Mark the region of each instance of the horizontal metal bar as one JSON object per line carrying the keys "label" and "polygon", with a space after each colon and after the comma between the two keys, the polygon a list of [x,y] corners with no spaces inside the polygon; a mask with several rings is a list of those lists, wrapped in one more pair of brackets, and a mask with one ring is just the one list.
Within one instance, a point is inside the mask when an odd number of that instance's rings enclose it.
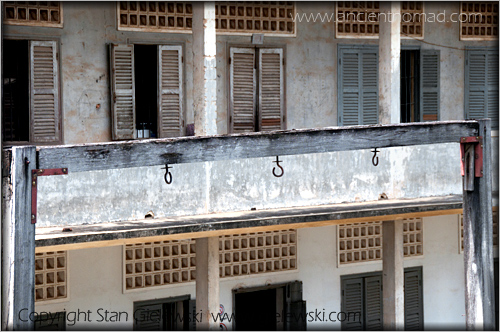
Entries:
{"label": "horizontal metal bar", "polygon": [[56,146],[37,146],[38,168],[55,168],[66,167],[76,172],[134,167],[239,159],[343,151],[366,149],[457,142],[464,136],[478,136],[478,121],[451,121],[447,122],[431,122],[383,125],[334,127],[266,132],[209,136],[201,136],[91,144]]}

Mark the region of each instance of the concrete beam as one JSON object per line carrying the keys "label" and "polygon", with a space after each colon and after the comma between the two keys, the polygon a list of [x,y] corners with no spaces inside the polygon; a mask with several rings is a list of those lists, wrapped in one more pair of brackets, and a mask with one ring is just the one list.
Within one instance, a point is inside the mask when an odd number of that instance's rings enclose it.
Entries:
{"label": "concrete beam", "polygon": [[193,2],[193,55],[194,69],[193,73],[194,111],[195,135],[199,136],[216,135],[217,131],[216,120],[217,116],[216,99],[217,92],[216,83],[216,41],[215,18],[215,2]]}
{"label": "concrete beam", "polygon": [[404,269],[403,262],[404,258],[403,249],[403,219],[392,221],[383,221],[383,304],[383,322],[384,330],[404,330]]}
{"label": "concrete beam", "polygon": [[400,2],[392,1],[394,2],[380,2],[379,43],[379,124],[400,123],[400,42],[401,6]]}
{"label": "concrete beam", "polygon": [[196,326],[197,330],[219,330],[220,322],[216,319],[218,316],[220,303],[219,296],[219,238],[216,236],[213,237],[196,239],[196,312],[199,313],[200,318]]}

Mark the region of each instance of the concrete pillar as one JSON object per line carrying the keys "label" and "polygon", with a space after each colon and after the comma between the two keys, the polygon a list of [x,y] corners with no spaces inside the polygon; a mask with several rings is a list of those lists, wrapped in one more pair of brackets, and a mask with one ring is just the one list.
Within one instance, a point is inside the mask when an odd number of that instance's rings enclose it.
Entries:
{"label": "concrete pillar", "polygon": [[193,83],[193,92],[195,135],[217,135],[216,117],[217,113],[216,102],[217,89],[216,84],[216,41],[215,18],[215,2],[193,2],[193,60],[194,64]]}
{"label": "concrete pillar", "polygon": [[196,240],[196,312],[199,313],[199,322],[196,323],[197,330],[219,330],[220,323],[217,319],[219,312],[220,301],[219,300],[219,237],[211,237],[209,238],[201,238]]}
{"label": "concrete pillar", "polygon": [[383,318],[384,330],[404,330],[404,270],[403,261],[404,257],[403,250],[403,220],[396,220],[394,221],[383,221],[383,312]]}
{"label": "concrete pillar", "polygon": [[392,1],[394,2],[380,2],[379,43],[379,123],[383,124],[400,123],[400,41],[401,7],[400,2]]}

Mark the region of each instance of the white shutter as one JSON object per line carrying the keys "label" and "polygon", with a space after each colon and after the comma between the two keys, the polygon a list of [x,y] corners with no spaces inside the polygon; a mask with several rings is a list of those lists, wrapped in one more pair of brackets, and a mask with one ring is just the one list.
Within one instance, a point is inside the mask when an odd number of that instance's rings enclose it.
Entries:
{"label": "white shutter", "polygon": [[279,48],[275,49],[259,49],[259,119],[260,131],[264,131],[279,130],[284,128],[284,92],[283,79],[284,75],[283,68],[283,49]]}
{"label": "white shutter", "polygon": [[135,126],[135,93],[134,70],[134,49],[133,45],[120,45],[110,44],[111,84],[112,137],[113,140],[132,139],[136,137]]}
{"label": "white shutter", "polygon": [[159,137],[173,137],[182,136],[183,100],[183,93],[182,89],[183,85],[182,60],[182,46],[172,46],[162,45],[158,47],[158,62],[159,66],[158,71],[158,129]]}
{"label": "white shutter", "polygon": [[34,143],[41,143],[56,142],[60,141],[60,122],[59,99],[58,67],[57,54],[57,47],[55,41],[30,41],[30,112],[31,122],[30,141]]}
{"label": "white shutter", "polygon": [[231,48],[230,53],[230,132],[236,133],[245,132],[252,132],[256,130],[255,126],[256,118],[255,120],[256,88],[255,57],[255,52],[253,48]]}

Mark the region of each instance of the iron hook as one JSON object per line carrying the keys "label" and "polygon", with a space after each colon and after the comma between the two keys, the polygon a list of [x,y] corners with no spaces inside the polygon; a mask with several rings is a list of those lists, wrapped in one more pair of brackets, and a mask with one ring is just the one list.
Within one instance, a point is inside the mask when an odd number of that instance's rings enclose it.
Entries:
{"label": "iron hook", "polygon": [[379,149],[377,148],[373,149],[370,151],[374,153],[372,160],[373,165],[376,166],[377,166],[379,162],[379,157],[378,159],[377,153],[381,151],[377,150]]}
{"label": "iron hook", "polygon": [[171,184],[172,182],[172,174],[168,171],[173,167],[169,167],[167,163],[164,168],[161,168],[166,170],[164,177],[164,179],[167,184]]}
{"label": "iron hook", "polygon": [[277,167],[279,167],[281,170],[281,174],[279,175],[277,175],[275,171],[276,171],[276,167],[273,167],[273,168],[272,172],[275,177],[282,177],[284,173],[284,171],[283,167],[278,163],[283,162],[279,160],[279,156],[276,156],[276,161],[272,161],[276,163]]}

